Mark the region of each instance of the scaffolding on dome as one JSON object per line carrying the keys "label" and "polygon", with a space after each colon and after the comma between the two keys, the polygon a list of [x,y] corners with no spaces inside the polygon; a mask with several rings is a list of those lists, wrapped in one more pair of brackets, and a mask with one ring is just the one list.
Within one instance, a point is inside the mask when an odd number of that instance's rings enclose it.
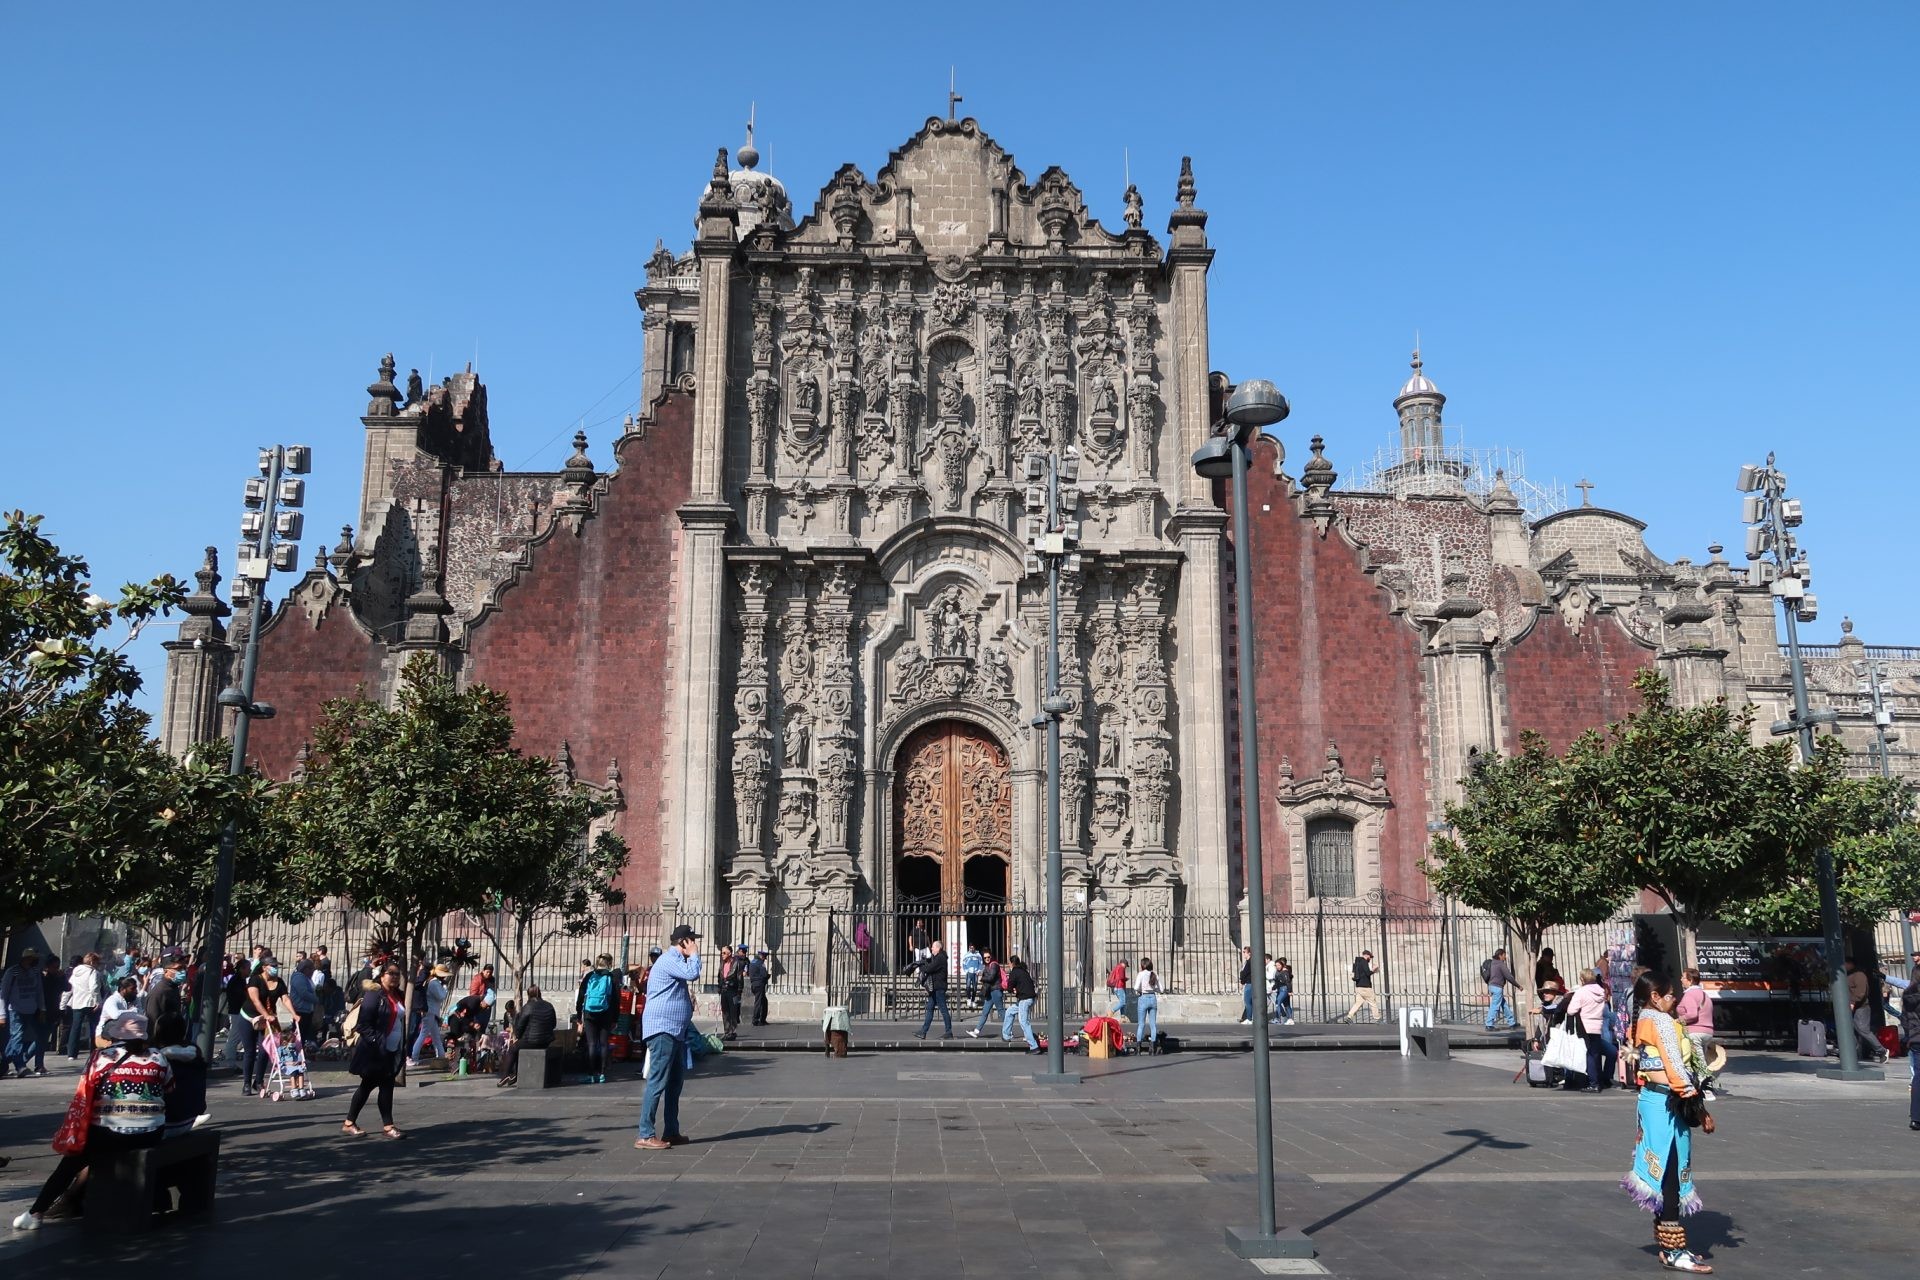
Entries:
{"label": "scaffolding on dome", "polygon": [[1465,493],[1484,504],[1498,481],[1503,477],[1530,523],[1570,507],[1565,486],[1556,481],[1537,483],[1526,476],[1524,451],[1501,446],[1480,448],[1467,446],[1456,428],[1447,428],[1450,441],[1437,449],[1404,450],[1397,435],[1335,488],[1343,491],[1388,494],[1398,498]]}

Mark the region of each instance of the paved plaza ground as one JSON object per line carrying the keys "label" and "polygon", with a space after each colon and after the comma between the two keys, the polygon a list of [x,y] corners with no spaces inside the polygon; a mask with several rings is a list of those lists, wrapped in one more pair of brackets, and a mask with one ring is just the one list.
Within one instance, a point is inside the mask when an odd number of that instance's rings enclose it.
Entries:
{"label": "paved plaza ground", "polygon": [[[658,1154],[632,1148],[640,1089],[631,1065],[612,1083],[539,1093],[447,1078],[406,1090],[397,1107],[407,1142],[337,1135],[350,1078],[326,1068],[313,1103],[243,1099],[232,1076],[216,1081],[211,1106],[225,1136],[217,1217],[166,1225],[137,1243],[97,1239],[58,1221],[27,1237],[0,1231],[0,1275],[78,1276],[136,1264],[148,1275],[223,1276],[261,1268],[302,1276],[785,1277],[1256,1277],[1263,1272],[1224,1248],[1222,1228],[1254,1222],[1250,1057],[1238,1052],[1070,1062],[1087,1077],[1077,1088],[1033,1084],[1037,1059],[1014,1053],[861,1053],[844,1060],[750,1048],[703,1063],[689,1083],[682,1117],[693,1144]],[[1303,1273],[1352,1278],[1656,1275],[1649,1219],[1616,1188],[1634,1135],[1631,1098],[1536,1091],[1511,1083],[1517,1053],[1471,1048],[1447,1064],[1423,1064],[1387,1051],[1333,1050],[1275,1055],[1275,1120],[1280,1222],[1308,1231],[1319,1254]],[[1907,1131],[1905,1067],[1878,1085],[1838,1085],[1813,1078],[1814,1063],[1782,1055],[1737,1054],[1716,1135],[1701,1138],[1694,1165],[1707,1208],[1691,1227],[1724,1276],[1868,1277],[1910,1274],[1920,1236],[1920,1135]],[[11,1219],[52,1167],[48,1142],[73,1082],[64,1058],[54,1079],[0,1082],[0,1201]]]}

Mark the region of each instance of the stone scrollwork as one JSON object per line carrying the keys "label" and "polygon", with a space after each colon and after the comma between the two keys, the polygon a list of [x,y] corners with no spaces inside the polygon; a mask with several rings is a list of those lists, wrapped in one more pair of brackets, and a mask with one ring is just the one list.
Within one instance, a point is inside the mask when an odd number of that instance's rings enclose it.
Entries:
{"label": "stone scrollwork", "polygon": [[1012,663],[1004,645],[993,639],[982,640],[981,603],[970,599],[962,587],[954,585],[941,590],[920,614],[920,637],[903,639],[885,665],[887,704],[882,725],[890,725],[902,714],[928,701],[970,699],[992,706],[1011,719],[1017,712]]}

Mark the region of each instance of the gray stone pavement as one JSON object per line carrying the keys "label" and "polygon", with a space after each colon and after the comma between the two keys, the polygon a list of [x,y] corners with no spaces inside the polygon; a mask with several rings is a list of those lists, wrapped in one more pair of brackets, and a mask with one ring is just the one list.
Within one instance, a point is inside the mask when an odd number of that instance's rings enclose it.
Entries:
{"label": "gray stone pavement", "polygon": [[[689,1082],[682,1121],[694,1144],[660,1154],[633,1150],[638,1081],[534,1093],[445,1078],[407,1090],[397,1105],[407,1142],[337,1136],[348,1078],[323,1070],[315,1103],[243,1100],[231,1080],[215,1084],[213,1110],[226,1135],[217,1218],[168,1224],[138,1243],[98,1240],[57,1222],[28,1237],[0,1235],[0,1274],[71,1275],[130,1262],[171,1275],[228,1275],[236,1265],[287,1265],[306,1275],[409,1274],[476,1266],[515,1276],[988,1277],[1256,1277],[1262,1272],[1225,1250],[1222,1228],[1255,1220],[1248,1058],[1200,1053],[1073,1064],[1087,1076],[1079,1087],[1039,1087],[1030,1075],[1042,1058],[865,1053],[846,1059],[746,1051],[705,1062]],[[1616,1189],[1634,1134],[1631,1099],[1530,1090],[1510,1082],[1518,1055],[1489,1049],[1431,1065],[1376,1051],[1297,1054],[1275,1059],[1275,1118],[1280,1222],[1307,1230],[1319,1251],[1312,1273],[1348,1277],[1628,1276],[1654,1273],[1649,1220]],[[1876,1086],[1817,1081],[1809,1061],[1758,1054],[1737,1056],[1717,1135],[1701,1138],[1695,1166],[1706,1208],[1693,1229],[1725,1275],[1862,1277],[1910,1270],[1920,1181],[1920,1136],[1906,1130],[1904,1067]],[[54,1163],[46,1146],[71,1085],[71,1075],[44,1081],[0,1081],[0,1203],[16,1213]]]}

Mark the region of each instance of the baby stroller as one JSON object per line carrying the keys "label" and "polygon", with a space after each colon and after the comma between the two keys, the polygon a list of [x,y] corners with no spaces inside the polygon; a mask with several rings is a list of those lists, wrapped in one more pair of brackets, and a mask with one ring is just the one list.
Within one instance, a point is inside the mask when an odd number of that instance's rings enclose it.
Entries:
{"label": "baby stroller", "polygon": [[307,1084],[307,1064],[303,1041],[297,1027],[283,1035],[278,1028],[270,1024],[266,1032],[263,1047],[269,1066],[267,1078],[260,1091],[262,1096],[274,1101],[311,1099],[317,1095]]}

